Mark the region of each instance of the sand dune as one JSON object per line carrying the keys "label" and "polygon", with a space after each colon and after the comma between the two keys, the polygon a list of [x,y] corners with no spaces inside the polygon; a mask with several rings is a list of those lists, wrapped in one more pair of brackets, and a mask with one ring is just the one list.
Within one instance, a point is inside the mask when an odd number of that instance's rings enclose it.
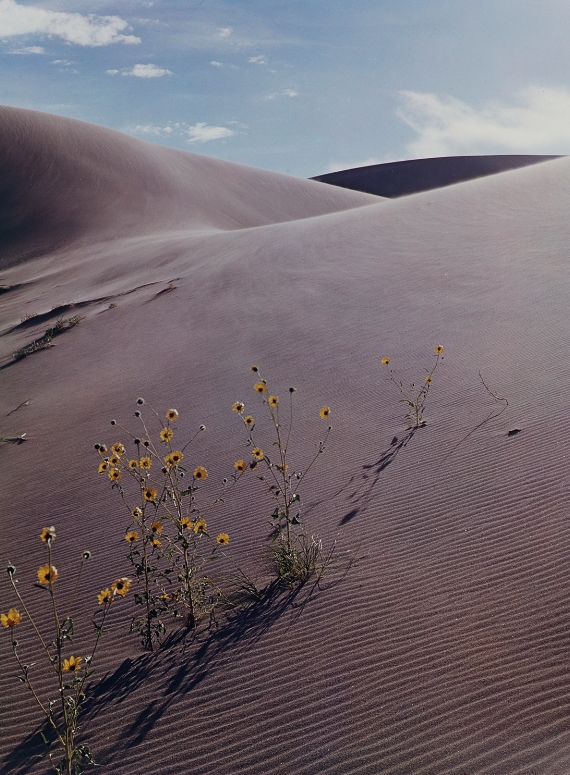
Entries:
{"label": "sand dune", "polygon": [[[98,669],[95,701],[87,710],[83,733],[112,773],[201,773],[456,775],[556,775],[569,769],[568,584],[570,547],[565,414],[570,391],[567,339],[570,160],[565,158],[395,200],[380,200],[325,186],[154,147],[99,128],[49,116],[9,110],[9,122],[31,122],[38,161],[50,157],[20,222],[50,205],[49,169],[60,170],[59,188],[79,203],[61,249],[47,219],[26,244],[16,265],[10,242],[2,274],[2,380],[0,436],[27,434],[25,443],[1,445],[2,562],[15,561],[23,585],[44,558],[37,534],[46,523],[57,525],[60,578],[70,573],[76,554],[87,545],[95,554],[85,588],[97,591],[111,578],[127,573],[122,505],[97,474],[93,443],[118,441],[109,419],[130,423],[138,394],[160,409],[177,406],[181,435],[207,424],[195,453],[196,463],[207,464],[213,486],[248,449],[230,406],[238,399],[260,415],[249,367],[255,361],[277,394],[298,387],[293,453],[303,466],[322,430],[319,407],[329,404],[334,433],[303,493],[304,519],[328,546],[337,539],[336,565],[322,587],[199,633],[195,642],[170,642],[155,656],[141,652],[136,639],[123,630],[117,608]],[[0,755],[1,773],[43,773],[37,761],[39,719],[16,681],[5,631],[0,646],[4,708]],[[252,478],[211,521],[231,534],[231,560],[256,572],[270,503]],[[98,190],[96,165],[83,191],[75,171],[85,151],[78,150],[68,168],[60,167],[54,143],[66,134],[69,145],[124,161],[133,189],[152,188],[156,219],[139,217],[136,194],[116,198],[112,214],[101,205],[118,184],[111,161]],[[426,427],[408,433],[399,396],[379,360],[389,355],[397,379],[422,380],[438,342],[446,348],[429,396]],[[55,341],[56,346],[12,364],[10,353],[36,337],[58,316],[78,313],[85,319]],[[165,166],[170,158],[201,177],[200,187],[187,189],[181,171],[171,183]],[[13,604],[6,584],[0,587],[0,611]],[[171,188],[159,196],[154,183],[158,178]],[[32,642],[22,626],[22,649]],[[79,611],[91,613],[91,598]]]}

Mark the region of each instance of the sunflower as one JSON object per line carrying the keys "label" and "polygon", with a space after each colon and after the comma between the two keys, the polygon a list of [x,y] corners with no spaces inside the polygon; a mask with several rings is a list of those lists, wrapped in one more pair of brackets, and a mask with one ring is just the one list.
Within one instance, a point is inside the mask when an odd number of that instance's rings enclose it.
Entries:
{"label": "sunflower", "polygon": [[438,344],[435,348],[435,353],[439,355],[439,354],[443,353],[444,349],[443,346],[439,345]]}
{"label": "sunflower", "polygon": [[277,470],[283,473],[287,473],[289,466],[286,464],[280,464],[276,466]]}
{"label": "sunflower", "polygon": [[173,451],[167,455],[164,459],[168,467],[172,466],[172,465],[176,466],[180,463],[184,456],[182,452],[178,451]]}
{"label": "sunflower", "polygon": [[100,473],[104,473],[108,469],[109,465],[107,461],[103,461],[99,464],[98,468],[98,472]]}
{"label": "sunflower", "polygon": [[175,409],[169,409],[166,413],[166,419],[170,421],[174,421],[178,419],[179,415],[178,411]]}
{"label": "sunflower", "polygon": [[116,468],[109,469],[108,476],[112,481],[116,481],[121,478],[122,474],[120,470]]}
{"label": "sunflower", "polygon": [[129,531],[125,536],[125,540],[128,542],[133,543],[139,540],[139,535],[137,531]]}
{"label": "sunflower", "polygon": [[22,620],[22,616],[17,609],[11,608],[8,612],[8,614],[0,614],[0,621],[3,626],[7,628],[13,628],[17,626]]}
{"label": "sunflower", "polygon": [[330,408],[327,406],[323,406],[319,413],[320,417],[324,419],[328,418],[330,414]]}
{"label": "sunflower", "polygon": [[216,538],[218,544],[225,545],[229,544],[229,535],[226,533],[221,533],[217,536],[217,540]]}
{"label": "sunflower", "polygon": [[139,464],[141,469],[145,470],[149,470],[151,468],[152,464],[152,459],[149,457],[143,457],[142,459],[141,457]]}
{"label": "sunflower", "polygon": [[252,451],[252,455],[256,460],[260,460],[264,458],[264,454],[261,448],[255,447]]}
{"label": "sunflower", "polygon": [[169,427],[166,427],[161,430],[160,434],[160,439],[164,442],[169,442],[172,438],[174,434],[173,430]]}
{"label": "sunflower", "polygon": [[242,459],[240,459],[234,463],[234,469],[239,472],[242,472],[246,470],[247,466],[246,462]]}
{"label": "sunflower", "polygon": [[432,384],[433,380],[431,376],[432,375],[429,375],[425,377],[425,381],[428,385],[431,384]]}
{"label": "sunflower", "polygon": [[136,519],[137,518],[139,518],[143,516],[143,511],[137,505],[131,512],[131,516]]}
{"label": "sunflower", "polygon": [[46,543],[52,542],[56,537],[55,526],[50,526],[52,527],[47,527],[43,528],[40,534],[41,540]]}
{"label": "sunflower", "polygon": [[139,465],[137,460],[131,459],[128,464],[129,469],[134,470],[139,467],[137,466]]}
{"label": "sunflower", "polygon": [[194,478],[200,480],[204,480],[208,477],[208,473],[206,469],[202,466],[198,466],[194,471],[193,474]]}
{"label": "sunflower", "polygon": [[279,398],[276,396],[269,396],[268,401],[269,406],[278,406],[279,402]]}
{"label": "sunflower", "polygon": [[79,656],[78,657],[70,656],[70,659],[64,659],[63,666],[63,671],[68,672],[78,672],[81,666],[81,662],[83,661],[83,658]]}
{"label": "sunflower", "polygon": [[251,427],[253,426],[255,422],[253,417],[250,415],[249,415],[244,418],[244,422],[247,426]]}
{"label": "sunflower", "polygon": [[386,357],[383,357],[381,361],[382,365],[388,365],[390,362],[390,358]]}
{"label": "sunflower", "polygon": [[152,546],[156,548],[160,548],[162,545],[162,541],[159,540],[161,539],[154,538],[151,542]]}
{"label": "sunflower", "polygon": [[58,577],[58,573],[56,568],[52,564],[47,564],[40,567],[37,572],[38,579],[40,584],[45,585],[52,585]]}
{"label": "sunflower", "polygon": [[190,530],[191,529],[192,529],[194,524],[190,518],[186,516],[187,517],[183,517],[180,521],[180,524],[181,528]]}
{"label": "sunflower", "polygon": [[122,456],[125,452],[125,448],[123,444],[121,443],[116,443],[112,445],[111,449],[114,454],[118,456]]}
{"label": "sunflower", "polygon": [[118,579],[114,581],[111,587],[113,593],[123,597],[127,594],[130,589],[132,585],[132,579],[125,577]]}
{"label": "sunflower", "polygon": [[117,466],[121,463],[120,457],[116,455],[111,455],[113,456],[109,457],[108,461],[111,466]]}
{"label": "sunflower", "polygon": [[201,519],[195,522],[193,529],[195,533],[205,533],[207,529],[207,524],[205,520]]}
{"label": "sunflower", "polygon": [[260,381],[254,385],[254,390],[259,393],[262,394],[266,392],[267,390],[266,381],[262,380]]}
{"label": "sunflower", "polygon": [[113,601],[113,593],[108,587],[100,592],[97,596],[98,604],[101,605],[110,605]]}
{"label": "sunflower", "polygon": [[163,525],[160,521],[156,521],[151,524],[150,529],[152,533],[157,534],[162,533],[163,529]]}
{"label": "sunflower", "polygon": [[237,413],[241,413],[243,412],[245,407],[243,403],[238,401],[239,402],[234,403],[232,407],[232,410]]}
{"label": "sunflower", "polygon": [[143,490],[143,496],[146,502],[152,502],[156,500],[157,494],[157,490],[151,487],[148,487]]}

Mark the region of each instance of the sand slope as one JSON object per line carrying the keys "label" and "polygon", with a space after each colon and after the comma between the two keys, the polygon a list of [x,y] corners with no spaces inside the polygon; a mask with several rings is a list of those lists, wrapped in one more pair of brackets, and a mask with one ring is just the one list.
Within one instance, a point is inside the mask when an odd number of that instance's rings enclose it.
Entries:
{"label": "sand slope", "polygon": [[[96,555],[85,588],[96,590],[127,570],[122,539],[125,521],[121,505],[95,471],[94,442],[118,440],[109,418],[130,423],[138,394],[159,408],[178,407],[181,436],[206,423],[193,459],[209,468],[212,487],[247,450],[231,406],[238,398],[261,417],[249,365],[258,362],[274,393],[284,395],[291,384],[298,388],[294,454],[303,466],[323,431],[317,410],[325,403],[332,407],[332,440],[304,491],[305,519],[328,545],[337,539],[337,564],[325,585],[199,635],[196,643],[170,643],[156,656],[141,654],[136,640],[122,630],[118,608],[97,675],[102,678],[83,730],[111,773],[210,773],[424,775],[566,773],[569,765],[569,521],[566,405],[570,397],[568,345],[570,159],[562,159],[376,205],[338,199],[337,209],[311,218],[208,233],[180,226],[110,237],[106,228],[87,239],[2,271],[1,284],[13,288],[2,295],[1,435],[27,433],[27,443],[1,446],[2,561],[15,561],[22,581],[31,580],[43,556],[36,534],[44,524],[57,524],[60,580],[69,577],[77,553],[88,544]],[[2,684],[7,700],[2,720],[1,773],[44,772],[33,760],[35,716],[13,675],[7,636],[0,639]],[[252,479],[212,519],[213,530],[228,529],[233,561],[256,570],[270,503]],[[426,428],[407,434],[400,398],[379,362],[387,354],[398,379],[422,380],[437,342],[446,348],[429,399]],[[43,331],[54,315],[84,314],[83,323],[57,339],[56,346],[9,366],[9,353]],[[62,119],[34,116],[49,140]],[[137,145],[140,170],[154,159],[148,145]],[[0,587],[0,611],[12,603],[6,585]],[[44,317],[22,326],[18,320],[33,310]],[[30,405],[6,415],[27,398]],[[22,627],[22,646],[32,641]]]}

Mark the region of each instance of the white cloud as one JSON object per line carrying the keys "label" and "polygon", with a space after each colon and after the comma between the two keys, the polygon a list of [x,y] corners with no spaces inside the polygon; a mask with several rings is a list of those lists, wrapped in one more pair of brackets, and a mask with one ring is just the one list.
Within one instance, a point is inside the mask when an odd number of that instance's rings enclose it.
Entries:
{"label": "white cloud", "polygon": [[226,38],[230,36],[232,32],[232,28],[227,27],[229,28],[219,28],[219,37]]}
{"label": "white cloud", "polygon": [[203,122],[199,122],[192,126],[189,126],[186,131],[188,136],[188,142],[191,143],[198,142],[202,143],[220,139],[234,135],[234,131],[226,127],[214,126],[210,126]]}
{"label": "white cloud", "polygon": [[174,74],[169,70],[153,64],[136,64],[131,68],[124,68],[120,71],[115,69],[107,70],[106,73],[110,75],[116,75],[120,73],[123,76],[130,76],[142,78],[155,78]]}
{"label": "white cloud", "polygon": [[250,63],[254,64],[263,65],[267,65],[267,61],[265,56],[263,55],[259,55],[257,56],[253,56],[249,57],[247,61]]}
{"label": "white cloud", "polygon": [[291,98],[297,97],[299,93],[291,89],[285,89],[278,92],[274,92],[270,94],[265,97],[266,100],[273,100],[281,96],[285,96]]}
{"label": "white cloud", "polygon": [[168,135],[173,131],[171,126],[162,127],[151,125],[137,125],[134,131],[146,134],[152,134],[156,136],[159,136],[164,133]]}
{"label": "white cloud", "polygon": [[213,66],[219,67],[223,67],[223,63],[213,60],[209,63]]}
{"label": "white cloud", "polygon": [[74,64],[74,62],[69,60],[57,59],[52,61],[51,60],[50,64],[57,65],[69,66],[73,64]]}
{"label": "white cloud", "polygon": [[45,54],[45,49],[40,46],[27,46],[9,51],[8,53],[13,54],[27,55],[30,54]]}
{"label": "white cloud", "polygon": [[141,42],[140,38],[130,35],[126,35],[123,31],[129,28],[129,23],[117,16],[99,16],[92,14],[86,16],[81,14],[46,10],[40,7],[20,5],[13,0],[0,0],[0,29],[2,38],[23,35],[39,34],[59,37],[69,43],[85,46],[97,47],[117,43],[136,44]]}
{"label": "white cloud", "polygon": [[519,106],[506,105],[498,102],[488,102],[480,110],[452,97],[408,91],[400,92],[403,102],[397,113],[419,136],[406,147],[410,156],[415,158],[455,155],[490,153],[570,153],[570,93],[563,88],[547,88],[532,86],[519,92],[518,97]]}

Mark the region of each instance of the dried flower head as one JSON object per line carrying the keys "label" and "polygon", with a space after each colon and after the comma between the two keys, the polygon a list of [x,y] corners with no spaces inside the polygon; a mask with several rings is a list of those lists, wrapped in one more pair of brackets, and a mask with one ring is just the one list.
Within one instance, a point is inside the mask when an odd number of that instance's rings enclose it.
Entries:
{"label": "dried flower head", "polygon": [[241,472],[245,471],[247,467],[247,464],[242,458],[234,463],[234,469],[239,472]]}
{"label": "dried flower head", "polygon": [[136,519],[137,519],[143,516],[143,512],[140,507],[136,506],[131,512],[131,516]]}
{"label": "dried flower head", "polygon": [[327,406],[323,406],[325,407],[322,407],[319,413],[321,419],[325,419],[329,417],[330,413],[330,408]]}
{"label": "dried flower head", "polygon": [[6,569],[7,574],[10,576],[14,575],[16,571],[16,568],[10,563],[9,563]]}
{"label": "dried flower head", "polygon": [[45,543],[50,543],[55,540],[56,536],[55,527],[51,526],[52,527],[47,527],[43,528],[40,534],[41,540]]}
{"label": "dried flower head", "polygon": [[199,427],[200,432],[201,431],[205,431],[206,430],[206,426],[203,424],[202,423]]}
{"label": "dried flower head", "polygon": [[390,362],[390,358],[384,357],[381,361],[382,365],[388,365]]}
{"label": "dried flower head", "polygon": [[193,529],[196,534],[201,534],[206,532],[207,530],[207,524],[205,520],[203,519],[199,519],[201,520],[196,521],[194,525]]}
{"label": "dried flower head", "polygon": [[144,500],[148,502],[152,502],[156,500],[157,495],[157,491],[153,488],[152,487],[148,487],[143,490],[143,494]]}
{"label": "dried flower head", "polygon": [[145,403],[143,398],[141,397],[140,396],[137,400],[137,404],[139,405],[143,405]]}
{"label": "dried flower head", "polygon": [[160,439],[164,442],[169,442],[172,438],[174,434],[173,430],[169,427],[164,427],[160,432],[159,437],[160,435]]}
{"label": "dried flower head", "polygon": [[169,409],[166,413],[166,417],[168,421],[174,421],[178,419],[179,415],[178,411],[175,409]]}
{"label": "dried flower head", "polygon": [[128,542],[133,543],[139,540],[139,535],[137,531],[128,531],[125,536],[125,540]]}
{"label": "dried flower head", "polygon": [[160,548],[162,545],[162,541],[159,540],[161,539],[155,538],[151,541],[152,546],[156,548]]}
{"label": "dried flower head", "polygon": [[444,349],[443,346],[439,345],[438,344],[435,348],[435,353],[439,355],[439,354],[443,353]]}
{"label": "dried flower head", "polygon": [[243,403],[238,401],[233,404],[232,409],[234,412],[239,413],[243,412],[245,407]]}
{"label": "dried flower head", "polygon": [[229,535],[226,533],[221,533],[217,536],[217,540],[216,538],[218,544],[225,545],[229,544]]}
{"label": "dried flower head", "polygon": [[37,575],[40,584],[45,585],[52,585],[56,580],[58,576],[58,571],[54,566],[50,564],[46,564],[38,569]]}
{"label": "dried flower head", "polygon": [[255,373],[257,373],[259,370],[256,364],[251,366],[251,371]]}
{"label": "dried flower head", "polygon": [[261,448],[255,447],[252,451],[252,453],[253,457],[257,460],[261,460],[264,458],[264,454]]}
{"label": "dried flower head", "polygon": [[113,593],[108,587],[100,592],[97,596],[97,600],[99,605],[110,605],[113,601]]}
{"label": "dried flower head", "polygon": [[151,524],[150,529],[152,533],[157,534],[162,533],[163,529],[163,525],[160,521],[156,521]]}
{"label": "dried flower head", "polygon": [[261,380],[254,385],[254,390],[259,393],[262,394],[266,392],[267,388],[266,384],[264,380]]}
{"label": "dried flower head", "polygon": [[279,398],[276,396],[269,396],[268,401],[269,406],[278,406],[279,402]]}
{"label": "dried flower head", "polygon": [[103,455],[107,452],[107,448],[106,445],[102,444],[96,446],[99,452],[99,454]]}
{"label": "dried flower head", "polygon": [[431,376],[429,375],[425,377],[425,382],[428,384],[432,384],[433,380]]}
{"label": "dried flower head", "polygon": [[202,466],[198,466],[194,471],[193,474],[194,478],[200,480],[204,480],[208,477],[208,473],[206,469]]}
{"label": "dried flower head", "polygon": [[130,589],[132,585],[132,580],[126,577],[122,577],[114,581],[111,587],[113,593],[123,597],[127,594]]}
{"label": "dried flower head", "polygon": [[16,608],[12,608],[8,610],[8,614],[0,614],[0,621],[2,625],[7,628],[13,628],[17,626],[22,620],[22,616]]}
{"label": "dried flower head", "polygon": [[63,670],[66,672],[76,672],[80,669],[83,658],[80,656],[76,657],[74,656],[70,656],[69,659],[64,659],[63,666]]}

